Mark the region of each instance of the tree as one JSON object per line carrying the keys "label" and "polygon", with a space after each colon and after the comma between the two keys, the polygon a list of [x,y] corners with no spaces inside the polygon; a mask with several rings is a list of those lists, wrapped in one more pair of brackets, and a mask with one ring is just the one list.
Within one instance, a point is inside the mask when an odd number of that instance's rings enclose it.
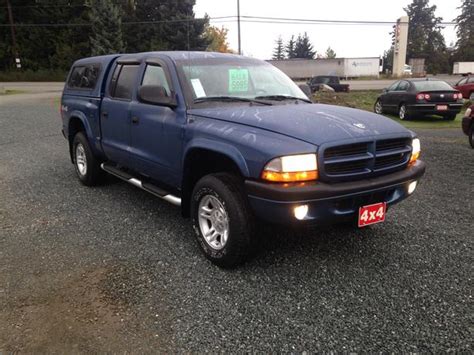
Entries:
{"label": "tree", "polygon": [[205,36],[209,42],[209,44],[206,50],[209,51],[225,53],[233,53],[235,52],[231,49],[227,40],[228,29],[223,27],[219,28],[214,26],[207,26],[204,37]]}
{"label": "tree", "polygon": [[298,58],[313,59],[316,53],[313,49],[313,45],[312,45],[308,36],[306,32],[305,31],[304,35],[299,34],[296,41],[295,46],[295,52],[296,58]]}
{"label": "tree", "polygon": [[287,58],[290,59],[296,58],[295,43],[294,36],[292,35],[286,46],[285,50]]}
{"label": "tree", "polygon": [[409,17],[408,41],[407,54],[407,58],[425,58],[425,62],[427,71],[434,74],[448,71],[448,56],[445,43],[444,38],[441,32],[442,26],[441,27],[442,17],[435,17],[436,5],[429,6],[429,0],[414,0],[405,10]]}
{"label": "tree", "polygon": [[455,46],[455,50],[453,56],[456,61],[474,61],[474,0],[464,0],[459,8],[461,9],[461,14],[455,19],[458,39]]}
{"label": "tree", "polygon": [[124,33],[127,51],[138,52],[142,51],[163,50],[206,50],[210,41],[205,35],[206,28],[209,26],[209,20],[207,16],[202,19],[196,19],[193,9],[196,0],[135,0],[131,6],[129,1],[122,5],[123,17],[124,21],[131,22],[148,22],[143,24],[139,24],[129,25]]}
{"label": "tree", "polygon": [[388,50],[384,51],[383,58],[383,71],[384,73],[388,71],[389,72],[391,73],[393,70],[393,60],[394,50],[393,46]]}
{"label": "tree", "polygon": [[285,59],[284,46],[283,41],[281,36],[280,35],[276,41],[276,45],[274,50],[272,59],[275,60],[281,60]]}
{"label": "tree", "polygon": [[91,52],[92,56],[123,52],[124,50],[124,45],[122,33],[122,22],[119,8],[110,0],[95,0],[91,2],[90,20],[92,32],[90,38]]}
{"label": "tree", "polygon": [[328,47],[326,51],[326,58],[331,59],[337,58],[335,57],[337,56],[335,51],[330,47]]}

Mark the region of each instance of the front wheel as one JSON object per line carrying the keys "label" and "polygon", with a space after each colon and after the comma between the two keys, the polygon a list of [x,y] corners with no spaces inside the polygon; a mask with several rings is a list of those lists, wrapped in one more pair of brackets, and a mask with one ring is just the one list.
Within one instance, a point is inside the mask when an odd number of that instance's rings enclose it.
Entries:
{"label": "front wheel", "polygon": [[192,193],[191,212],[193,226],[199,246],[207,258],[220,267],[230,268],[238,265],[245,261],[250,252],[253,245],[252,240],[254,228],[253,216],[243,191],[242,183],[237,176],[226,173],[206,175],[198,181]]}
{"label": "front wheel", "polygon": [[407,108],[405,104],[401,104],[399,108],[399,116],[400,120],[408,120],[410,117]]}
{"label": "front wheel", "polygon": [[374,112],[378,114],[383,114],[383,107],[380,99],[377,99],[377,100],[374,106]]}

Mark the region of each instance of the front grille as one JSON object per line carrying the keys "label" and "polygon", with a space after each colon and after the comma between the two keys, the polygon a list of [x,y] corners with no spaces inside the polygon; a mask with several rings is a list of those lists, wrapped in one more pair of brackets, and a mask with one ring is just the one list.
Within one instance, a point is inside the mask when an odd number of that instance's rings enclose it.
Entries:
{"label": "front grille", "polygon": [[327,178],[327,180],[344,180],[358,178],[362,178],[374,175],[392,172],[406,167],[411,153],[411,139],[407,138],[398,138],[396,139],[389,139],[363,142],[346,145],[332,146],[324,149],[322,158],[323,164],[321,174],[322,179]]}

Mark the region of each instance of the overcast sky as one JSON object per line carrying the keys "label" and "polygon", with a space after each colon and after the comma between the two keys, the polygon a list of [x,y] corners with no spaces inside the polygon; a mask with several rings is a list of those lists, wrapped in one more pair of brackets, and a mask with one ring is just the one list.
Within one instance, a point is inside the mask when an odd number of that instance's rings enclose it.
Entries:
{"label": "overcast sky", "polygon": [[[324,53],[330,45],[336,52],[338,57],[374,57],[382,55],[384,51],[389,48],[391,40],[389,33],[392,25],[326,25],[304,24],[273,24],[241,23],[242,51],[247,55],[263,59],[270,59],[277,38],[280,34],[285,42],[294,34],[307,32],[314,46],[318,53]],[[298,18],[308,19],[341,20],[394,21],[405,14],[403,10],[412,0],[240,0],[241,15],[254,16]],[[236,15],[236,6],[237,0],[196,0],[195,11],[197,18],[207,13],[210,17],[229,16]],[[430,3],[437,6],[436,16],[443,17],[445,22],[451,22],[459,13],[460,0],[431,0]],[[235,22],[224,22],[216,20],[213,24],[219,27],[223,26],[229,29],[228,40],[233,49],[237,50],[237,26]],[[456,41],[455,27],[447,25],[443,31],[447,45]]]}

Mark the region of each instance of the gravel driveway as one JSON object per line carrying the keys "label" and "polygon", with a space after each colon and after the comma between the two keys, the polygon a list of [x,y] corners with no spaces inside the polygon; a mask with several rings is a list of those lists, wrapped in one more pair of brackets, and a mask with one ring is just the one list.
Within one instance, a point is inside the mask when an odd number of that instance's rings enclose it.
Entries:
{"label": "gravel driveway", "polygon": [[182,219],[177,208],[127,184],[112,179],[104,186],[89,188],[79,185],[69,161],[66,142],[61,135],[57,104],[51,99],[37,100],[0,103],[0,351],[55,352],[85,352],[218,351],[275,352],[328,351],[407,352],[472,351],[473,323],[472,287],[474,191],[474,154],[460,130],[432,130],[420,132],[424,159],[428,165],[427,173],[413,197],[389,211],[386,223],[361,231],[342,226],[309,231],[296,231],[268,228],[263,238],[265,248],[251,261],[235,271],[224,271],[210,264],[200,253],[188,220]]}

